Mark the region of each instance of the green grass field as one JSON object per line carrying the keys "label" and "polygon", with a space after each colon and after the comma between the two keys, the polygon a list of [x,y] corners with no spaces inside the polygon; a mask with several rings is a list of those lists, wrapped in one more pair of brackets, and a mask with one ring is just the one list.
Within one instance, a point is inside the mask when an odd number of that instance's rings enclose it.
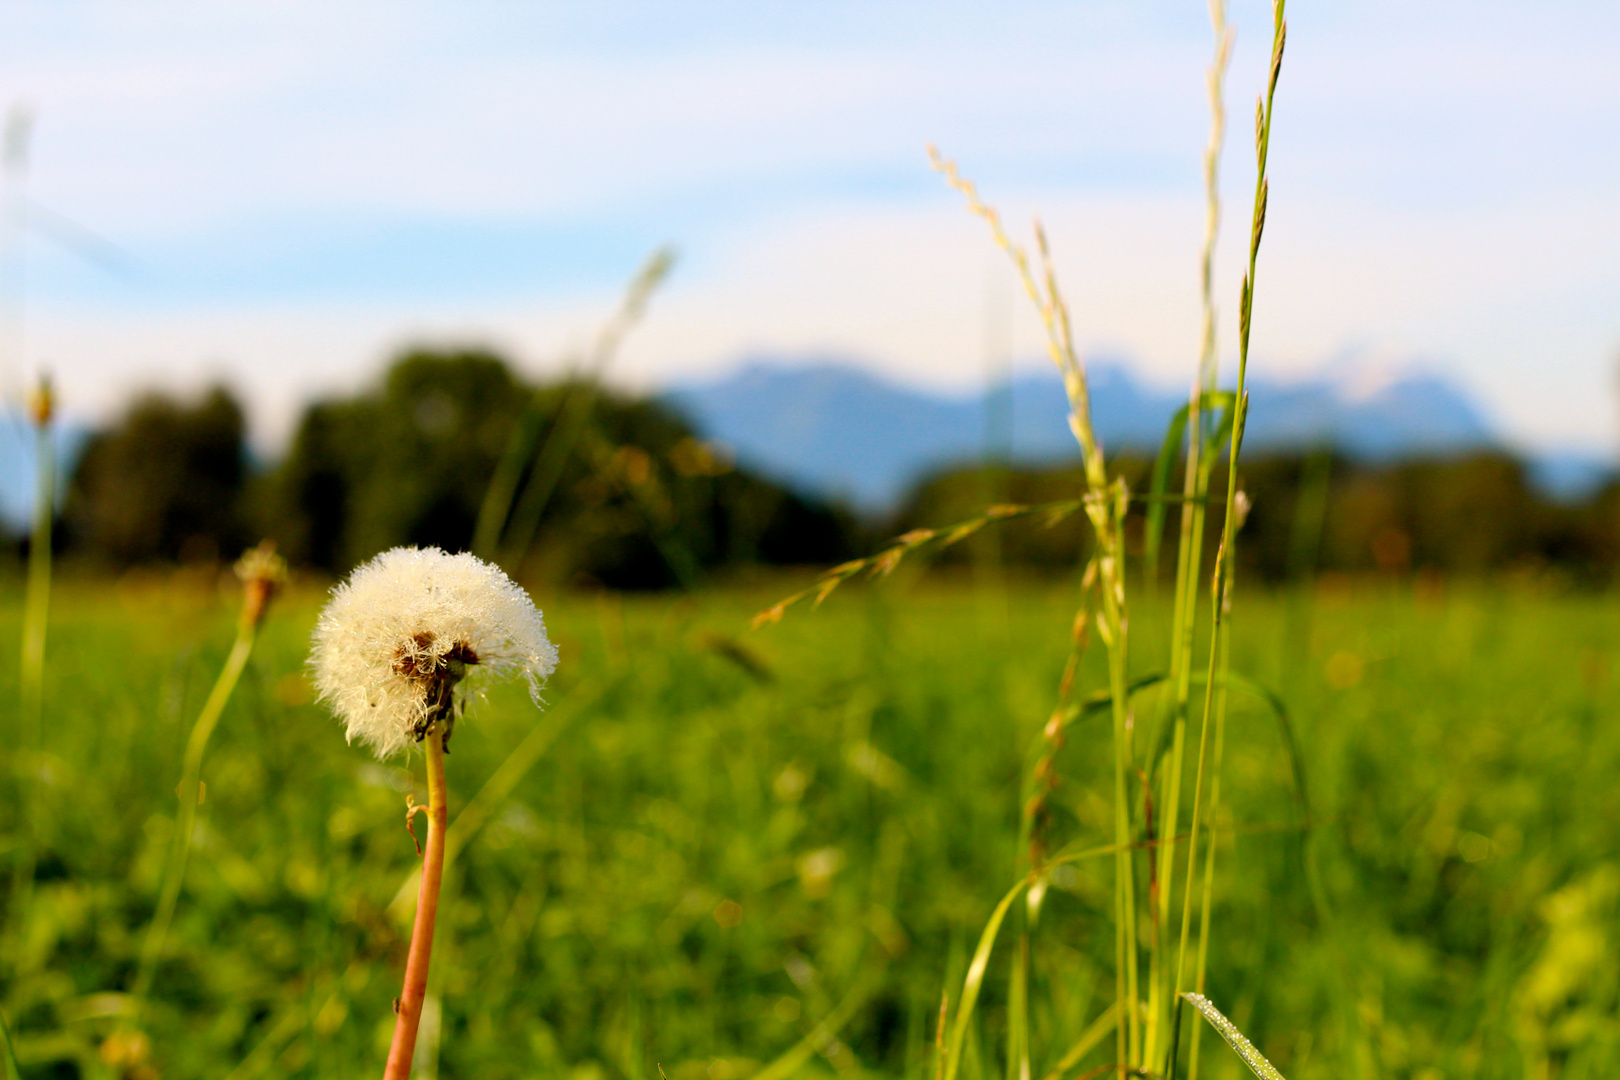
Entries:
{"label": "green grass field", "polygon": [[[438,1043],[439,1076],[487,1079],[551,1076],[742,1080],[799,1046],[800,1073],[928,1077],[941,990],[961,975],[991,906],[1019,876],[1018,821],[1031,745],[1053,704],[1074,605],[1072,585],[1019,585],[1005,593],[898,579],[750,634],[747,616],[797,583],[678,596],[538,595],[563,656],[542,714],[515,688],[497,690],[457,729],[449,762],[453,849],[423,1040]],[[1327,582],[1311,596],[1243,593],[1236,607],[1233,665],[1287,701],[1300,755],[1260,697],[1235,689],[1226,758],[1209,994],[1290,1078],[1612,1076],[1620,1067],[1616,912],[1620,898],[1620,743],[1610,665],[1620,641],[1620,611],[1611,598],[1517,586],[1437,588]],[[353,1077],[378,1072],[392,1025],[410,906],[392,905],[416,862],[403,811],[412,775],[344,744],[339,724],[312,701],[302,668],[320,591],[296,590],[275,609],[203,764],[206,797],[176,918],[145,1021],[152,1068],[166,1078]],[[23,922],[12,890],[0,982],[24,1077],[113,1077],[97,1050],[118,1025],[167,854],[183,743],[234,635],[235,588],[158,579],[61,584],[53,601],[42,757],[8,752],[3,846],[8,881],[34,836],[38,883]],[[1112,862],[1098,859],[1057,876],[1032,939],[1032,1043],[1037,1080],[1113,1000]],[[1102,715],[1070,730],[1058,795],[1063,839],[1111,839],[1109,721]],[[1007,951],[996,952],[963,1072],[1003,1076]],[[1219,1039],[1204,1038],[1201,1077],[1247,1075]],[[1158,609],[1137,601],[1135,640],[1164,641]],[[20,612],[11,588],[0,651],[15,656]],[[1085,691],[1105,685],[1100,647],[1086,660]],[[15,664],[0,666],[0,701],[15,702]],[[1112,1061],[1109,1039],[1065,1075]],[[1131,659],[1135,675],[1163,663],[1145,648]],[[1145,730],[1155,712],[1151,690],[1135,702]]]}

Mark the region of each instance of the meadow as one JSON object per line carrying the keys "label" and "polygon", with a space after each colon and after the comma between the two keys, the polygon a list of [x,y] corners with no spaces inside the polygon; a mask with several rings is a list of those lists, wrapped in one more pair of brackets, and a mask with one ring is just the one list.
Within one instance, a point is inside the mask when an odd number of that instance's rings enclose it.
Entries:
{"label": "meadow", "polygon": [[[748,617],[798,582],[772,580],[683,594],[536,593],[563,658],[538,712],[517,688],[497,688],[458,727],[448,763],[452,850],[423,1035],[440,1076],[716,1079],[797,1075],[931,1077],[942,990],[954,995],[989,910],[1021,873],[1020,806],[1068,651],[1076,583],[912,577],[905,569],[888,583],[850,589],[755,633]],[[1620,735],[1611,724],[1620,613],[1608,595],[1570,591],[1532,576],[1491,584],[1366,577],[1239,595],[1232,627],[1232,670],[1256,684],[1233,690],[1224,766],[1208,993],[1289,1078],[1612,1076],[1620,1065],[1615,926],[1620,893]],[[306,581],[278,601],[203,761],[204,798],[183,891],[142,1024],[148,1048],[108,1065],[169,849],[184,742],[234,637],[238,586],[187,573],[59,581],[52,605],[41,754],[9,751],[2,855],[11,868],[32,842],[37,881],[26,924],[7,923],[0,999],[25,1077],[350,1077],[372,1072],[388,1046],[407,932],[414,845],[403,824],[413,774],[344,743],[338,723],[313,700],[303,663],[324,589]],[[1045,1077],[1114,1002],[1111,860],[1059,866],[1030,942],[1029,1037],[1034,1078]],[[1054,804],[1066,836],[1106,844],[1113,826],[1107,710],[1079,718],[1060,754]],[[968,1032],[962,1076],[1018,1076],[1007,1065],[1008,928]],[[1133,676],[1159,670],[1168,599],[1133,601]],[[1219,1039],[1204,1039],[1200,1076],[1247,1075]],[[5,590],[0,651],[18,648],[20,589]],[[1110,1068],[1112,1040],[1095,1040],[1061,1075]],[[1082,696],[1107,686],[1104,654],[1093,648],[1079,675]],[[15,667],[0,667],[0,700],[16,700]],[[1138,695],[1137,716],[1152,715],[1152,687]]]}

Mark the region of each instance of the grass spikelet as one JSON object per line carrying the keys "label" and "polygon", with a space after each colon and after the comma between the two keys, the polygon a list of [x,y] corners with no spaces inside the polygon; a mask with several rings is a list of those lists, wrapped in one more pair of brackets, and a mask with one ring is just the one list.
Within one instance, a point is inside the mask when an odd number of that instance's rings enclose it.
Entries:
{"label": "grass spikelet", "polygon": [[950,526],[914,529],[894,539],[890,545],[876,555],[848,561],[828,569],[810,586],[781,600],[753,616],[751,625],[754,630],[779,622],[789,608],[805,600],[814,598],[813,606],[819,606],[842,584],[863,573],[873,578],[885,577],[892,573],[908,555],[923,547],[936,544],[941,548],[960,543],[990,523],[1039,516],[1047,527],[1052,527],[1086,507],[1085,498],[1030,505],[1000,504],[990,507],[981,515]]}

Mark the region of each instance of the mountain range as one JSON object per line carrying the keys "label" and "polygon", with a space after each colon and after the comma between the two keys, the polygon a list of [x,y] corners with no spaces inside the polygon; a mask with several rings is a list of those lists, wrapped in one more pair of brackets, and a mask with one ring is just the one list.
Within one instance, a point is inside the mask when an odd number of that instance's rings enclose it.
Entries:
{"label": "mountain range", "polygon": [[[1078,457],[1067,423],[1067,403],[1059,376],[1050,370],[1018,374],[986,393],[953,395],[909,387],[882,378],[854,360],[836,359],[754,359],[719,378],[676,386],[661,396],[711,438],[728,446],[741,462],[808,492],[843,500],[869,515],[891,509],[917,479],[948,465],[982,459],[990,449],[1020,464],[1050,464]],[[1500,437],[1467,394],[1441,377],[1411,372],[1371,382],[1323,377],[1289,380],[1253,375],[1245,447],[1256,451],[1329,444],[1358,459],[1375,461],[1500,446]],[[1105,450],[1158,451],[1170,418],[1186,401],[1186,394],[1139,380],[1122,362],[1103,360],[1088,363],[1094,423]],[[1609,477],[1609,465],[1592,455],[1563,454],[1530,461],[1533,481],[1554,497],[1579,497]]]}

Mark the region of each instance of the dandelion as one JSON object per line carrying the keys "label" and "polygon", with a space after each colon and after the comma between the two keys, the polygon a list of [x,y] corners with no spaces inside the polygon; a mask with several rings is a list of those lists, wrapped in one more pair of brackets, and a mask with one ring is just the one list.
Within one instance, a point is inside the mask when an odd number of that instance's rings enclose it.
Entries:
{"label": "dandelion", "polygon": [[311,661],[320,698],[343,720],[349,741],[358,739],[385,759],[423,738],[439,722],[447,741],[454,718],[452,691],[465,680],[467,691],[501,675],[522,675],[537,702],[541,682],[556,667],[557,651],[547,637],[542,616],[524,591],[498,568],[469,554],[451,555],[437,549],[394,548],[358,569],[333,595],[316,627]]}
{"label": "dandelion", "polygon": [[394,548],[356,570],[334,593],[317,624],[311,661],[319,696],[342,720],[351,743],[357,738],[384,759],[419,743],[424,747],[429,801],[425,808],[407,803],[407,822],[424,810],[429,819],[417,908],[385,1080],[402,1080],[409,1074],[423,1005],[444,860],[446,809],[443,759],[462,700],[482,683],[503,676],[522,676],[536,702],[542,682],[556,666],[557,652],[531,599],[497,567],[468,554],[451,555],[438,549]]}
{"label": "dandelion", "polygon": [[[243,604],[238,622],[236,641],[188,737],[184,753],[180,783],[176,790],[180,803],[157,905],[147,930],[131,991],[130,1025],[137,1024],[161,958],[183,884],[198,808],[207,794],[201,771],[206,748],[246,665],[273,598],[287,582],[287,566],[272,541],[266,540],[240,557],[233,570],[243,586]],[[149,1045],[142,1034],[132,1030],[119,1030],[102,1049],[110,1061],[138,1062]]]}

